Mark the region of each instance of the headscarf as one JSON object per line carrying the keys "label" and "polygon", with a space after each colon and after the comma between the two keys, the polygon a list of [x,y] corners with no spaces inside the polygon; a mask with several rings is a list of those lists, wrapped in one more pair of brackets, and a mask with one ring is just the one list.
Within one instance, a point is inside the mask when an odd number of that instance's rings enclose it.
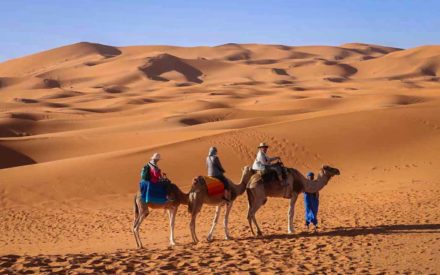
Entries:
{"label": "headscarf", "polygon": [[161,158],[160,154],[158,153],[154,153],[150,159],[151,160],[160,160]]}
{"label": "headscarf", "polygon": [[210,147],[209,150],[208,156],[215,156],[217,153],[217,148],[215,147]]}

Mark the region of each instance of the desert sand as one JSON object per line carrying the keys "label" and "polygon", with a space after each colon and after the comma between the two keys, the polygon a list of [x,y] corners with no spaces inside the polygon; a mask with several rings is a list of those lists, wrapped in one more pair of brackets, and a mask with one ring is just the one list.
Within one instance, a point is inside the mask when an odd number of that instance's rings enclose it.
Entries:
{"label": "desert sand", "polygon": [[[214,272],[389,273],[440,273],[440,98],[440,46],[424,46],[408,49],[354,43],[337,46],[297,46],[246,44],[229,44],[211,47],[137,46],[119,47],[83,42],[0,63],[0,273],[64,272],[77,273],[116,272]],[[269,156],[281,156],[286,166],[316,173],[323,163],[340,169],[341,175],[333,179],[321,193],[319,233],[307,233],[304,227],[303,199],[301,194],[296,205],[295,234],[287,234],[287,200],[271,198],[257,215],[264,234],[262,238],[252,238],[246,219],[247,203],[246,195],[239,197],[232,210],[229,226],[234,240],[224,240],[221,225],[217,227],[214,241],[191,245],[187,207],[180,206],[176,221],[176,247],[168,247],[168,220],[164,210],[153,210],[140,229],[145,248],[137,251],[131,229],[133,214],[133,197],[138,188],[140,170],[154,152],[162,153],[161,167],[183,191],[188,193],[193,177],[205,173],[205,157],[210,146],[217,146],[220,157],[229,177],[238,182],[242,167],[252,163],[259,142],[270,143]],[[198,219],[198,237],[206,237],[214,211],[214,207],[204,207]]]}

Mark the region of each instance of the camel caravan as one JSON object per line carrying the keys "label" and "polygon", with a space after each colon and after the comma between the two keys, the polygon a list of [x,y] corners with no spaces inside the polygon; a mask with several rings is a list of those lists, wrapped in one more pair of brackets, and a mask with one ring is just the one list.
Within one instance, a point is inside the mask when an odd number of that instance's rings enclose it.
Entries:
{"label": "camel caravan", "polygon": [[267,153],[269,146],[264,143],[260,143],[255,161],[251,166],[245,166],[242,170],[240,182],[236,184],[226,177],[215,147],[210,148],[206,159],[207,175],[199,175],[194,178],[189,193],[185,193],[179,189],[177,185],[173,184],[159,168],[160,154],[155,153],[141,171],[141,178],[139,191],[134,197],[134,220],[132,228],[137,247],[143,248],[139,232],[140,227],[143,221],[149,214],[150,209],[163,209],[167,210],[169,218],[170,235],[169,242],[172,247],[176,244],[174,236],[175,217],[179,206],[183,204],[188,205],[188,210],[191,215],[190,230],[193,243],[199,242],[196,232],[196,219],[204,204],[216,207],[212,225],[207,237],[207,241],[212,241],[215,228],[217,224],[222,208],[225,207],[224,224],[224,235],[227,240],[232,238],[228,229],[229,215],[234,202],[238,197],[246,192],[248,200],[248,208],[247,219],[249,223],[251,233],[255,236],[262,236],[262,232],[255,217],[256,213],[266,202],[268,197],[275,197],[289,199],[290,201],[288,212],[287,231],[293,234],[293,222],[295,205],[299,194],[304,192],[306,226],[312,223],[317,231],[317,215],[319,203],[319,191],[326,186],[333,176],[341,174],[338,169],[323,164],[316,179],[314,179],[314,174],[310,172],[305,176],[295,169],[284,166],[279,157],[269,157]]}

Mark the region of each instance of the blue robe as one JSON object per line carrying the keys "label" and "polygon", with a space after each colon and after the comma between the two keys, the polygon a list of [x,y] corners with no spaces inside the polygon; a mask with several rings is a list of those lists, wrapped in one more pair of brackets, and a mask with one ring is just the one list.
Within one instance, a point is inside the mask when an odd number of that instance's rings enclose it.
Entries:
{"label": "blue robe", "polygon": [[304,192],[305,217],[306,225],[308,225],[312,223],[316,226],[318,223],[317,217],[319,204],[319,195],[316,193],[310,193]]}
{"label": "blue robe", "polygon": [[141,196],[142,200],[143,200],[148,203],[148,202],[158,204],[162,204],[167,202],[167,195],[165,185],[161,183],[156,183],[154,184],[148,181],[142,180],[141,179],[140,186]]}

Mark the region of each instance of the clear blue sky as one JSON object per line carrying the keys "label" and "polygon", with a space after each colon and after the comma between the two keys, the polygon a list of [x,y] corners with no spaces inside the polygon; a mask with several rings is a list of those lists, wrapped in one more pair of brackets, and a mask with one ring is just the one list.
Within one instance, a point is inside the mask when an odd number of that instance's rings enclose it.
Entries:
{"label": "clear blue sky", "polygon": [[163,44],[188,46],[199,45],[217,45],[231,42],[240,43],[262,43],[296,45],[337,45],[349,42],[365,42],[407,48],[427,44],[440,44],[440,0],[350,0],[317,1],[309,0],[298,1],[292,0],[204,0],[160,0],[154,1],[142,0],[78,0],[72,1],[50,0],[0,0],[0,61],[80,41],[88,41],[119,46],[130,45]]}

